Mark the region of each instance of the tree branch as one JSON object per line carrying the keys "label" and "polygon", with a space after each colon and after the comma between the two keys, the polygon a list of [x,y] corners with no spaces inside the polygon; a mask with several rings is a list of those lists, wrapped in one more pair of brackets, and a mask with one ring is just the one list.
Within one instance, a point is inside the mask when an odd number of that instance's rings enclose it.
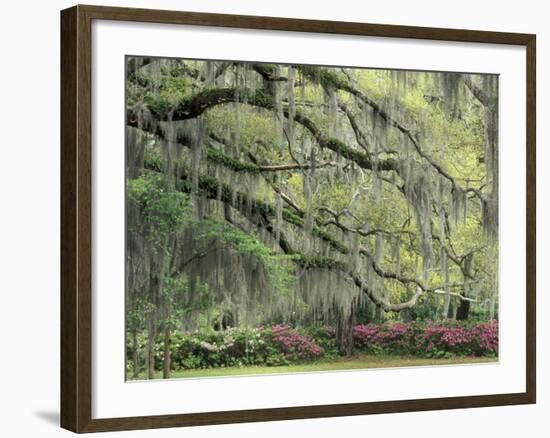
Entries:
{"label": "tree branch", "polygon": [[[146,106],[154,119],[160,121],[172,121],[185,120],[198,117],[210,108],[225,103],[241,101],[248,104],[270,110],[274,109],[273,99],[268,90],[262,89],[252,92],[247,89],[222,88],[224,89],[204,90],[185,100],[178,102],[172,106],[163,100],[152,101]],[[340,140],[326,136],[316,125],[312,120],[297,110],[293,119],[308,130],[322,148],[330,149],[345,158],[354,162],[364,169],[371,170],[375,168],[380,171],[398,171],[398,162],[394,159],[379,160],[375,165],[368,155],[352,148]],[[143,119],[140,115],[140,111],[136,108],[127,108],[127,125],[138,127],[138,120]],[[284,108],[285,117],[289,117],[288,108]]]}
{"label": "tree branch", "polygon": [[427,161],[437,172],[450,181],[453,185],[461,189],[459,185],[453,177],[440,165],[431,158],[427,153],[423,151],[418,141],[409,129],[392,117],[375,101],[353,86],[346,80],[334,73],[326,69],[304,65],[297,65],[293,67],[299,70],[310,79],[319,83],[325,87],[344,91],[354,96],[377,113],[388,125],[397,129],[407,137],[413,145],[419,155]]}

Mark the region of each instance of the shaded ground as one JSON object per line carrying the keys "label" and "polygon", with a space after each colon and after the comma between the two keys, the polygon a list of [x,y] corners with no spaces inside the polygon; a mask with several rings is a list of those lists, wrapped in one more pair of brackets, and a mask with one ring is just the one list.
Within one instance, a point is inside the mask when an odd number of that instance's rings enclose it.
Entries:
{"label": "shaded ground", "polygon": [[[383,356],[362,355],[349,358],[341,358],[328,361],[323,361],[306,364],[271,367],[263,366],[235,367],[203,369],[184,370],[172,372],[172,378],[211,377],[242,375],[271,374],[345,370],[377,368],[409,367],[414,366],[441,365],[480,363],[487,363],[496,362],[499,358],[479,357],[458,357],[441,359],[421,358],[409,356]],[[157,378],[162,378],[162,371],[157,372]],[[139,378],[144,380],[145,374],[141,373]]]}

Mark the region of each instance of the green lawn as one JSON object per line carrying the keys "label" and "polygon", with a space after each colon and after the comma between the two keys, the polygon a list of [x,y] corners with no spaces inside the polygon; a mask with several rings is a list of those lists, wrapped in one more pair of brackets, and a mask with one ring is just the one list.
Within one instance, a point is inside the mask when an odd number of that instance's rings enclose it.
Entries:
{"label": "green lawn", "polygon": [[[307,364],[294,365],[271,367],[263,366],[235,367],[173,371],[171,378],[217,377],[224,376],[289,373],[346,370],[377,368],[408,367],[415,366],[438,365],[466,364],[475,363],[488,363],[497,361],[497,358],[477,357],[459,357],[440,359],[421,358],[408,356],[383,356],[362,355],[349,358],[341,358],[329,361],[324,361]],[[158,372],[156,378],[162,378],[162,372]],[[145,374],[141,373],[139,379],[145,379]]]}

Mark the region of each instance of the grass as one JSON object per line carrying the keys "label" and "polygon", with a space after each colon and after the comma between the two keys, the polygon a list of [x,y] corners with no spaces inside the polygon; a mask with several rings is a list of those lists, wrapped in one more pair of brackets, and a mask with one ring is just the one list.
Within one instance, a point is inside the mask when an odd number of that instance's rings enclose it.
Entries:
{"label": "grass", "polygon": [[[462,364],[485,363],[497,362],[498,358],[480,357],[457,357],[437,359],[406,356],[386,356],[361,355],[348,358],[340,358],[328,361],[322,361],[306,364],[271,367],[261,366],[235,367],[172,371],[171,378],[221,377],[226,376],[293,373],[304,372],[316,372],[342,370],[352,370],[378,368],[384,368]],[[155,378],[162,378],[162,372],[158,372]],[[141,373],[138,380],[145,379],[145,374]]]}

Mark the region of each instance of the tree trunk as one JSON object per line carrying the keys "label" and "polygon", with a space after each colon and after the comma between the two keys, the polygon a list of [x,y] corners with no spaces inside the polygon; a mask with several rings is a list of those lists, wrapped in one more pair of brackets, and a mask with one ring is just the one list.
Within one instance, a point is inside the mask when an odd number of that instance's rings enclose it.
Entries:
{"label": "tree trunk", "polygon": [[455,297],[451,297],[449,304],[449,307],[448,318],[452,320],[456,320],[457,310],[456,298]]}
{"label": "tree trunk", "polygon": [[470,301],[466,300],[461,300],[458,307],[456,315],[456,320],[467,320],[469,315],[470,305]]}
{"label": "tree trunk", "polygon": [[132,336],[132,346],[133,350],[132,354],[133,364],[133,373],[132,378],[136,380],[139,376],[139,364],[138,343],[138,339],[137,330],[134,330]]}
{"label": "tree trunk", "polygon": [[[469,315],[470,307],[470,301],[466,300],[460,300],[457,311],[456,318],[458,320],[467,320]],[[471,270],[471,264],[472,256],[468,256],[465,260],[464,264],[465,264],[464,286],[463,293],[464,297],[468,297],[470,294],[470,281],[466,277],[466,273],[469,274]]]}
{"label": "tree trunk", "polygon": [[166,327],[164,331],[164,344],[163,367],[163,378],[166,379],[170,378],[171,366],[171,332],[169,327]]}
{"label": "tree trunk", "polygon": [[154,323],[150,320],[149,325],[147,344],[147,373],[148,379],[155,379],[155,360],[154,356],[155,336],[156,335],[154,327]]}
{"label": "tree trunk", "polygon": [[354,308],[354,304],[352,304],[351,309],[345,313],[340,310],[337,311],[336,338],[338,351],[343,356],[347,357],[353,355],[353,334]]}
{"label": "tree trunk", "polygon": [[489,319],[491,320],[495,319],[496,303],[497,289],[495,288],[492,293],[489,305]]}
{"label": "tree trunk", "polygon": [[444,303],[443,307],[442,316],[443,319],[447,319],[451,318],[450,310],[451,298],[451,297],[448,290],[447,291],[444,298]]}

